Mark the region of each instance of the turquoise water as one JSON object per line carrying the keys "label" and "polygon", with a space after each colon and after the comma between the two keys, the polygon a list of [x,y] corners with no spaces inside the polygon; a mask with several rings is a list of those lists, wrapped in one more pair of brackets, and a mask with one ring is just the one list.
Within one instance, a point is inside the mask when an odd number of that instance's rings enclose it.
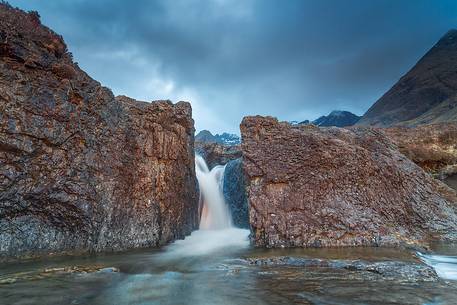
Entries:
{"label": "turquoise water", "polygon": [[[348,304],[457,304],[457,282],[443,279],[432,281],[388,279],[379,274],[363,271],[330,268],[315,266],[259,266],[246,263],[247,258],[287,256],[344,260],[351,259],[362,259],[368,261],[400,261],[408,263],[419,263],[413,252],[382,248],[308,249],[280,249],[276,250],[254,249],[248,245],[246,230],[229,229],[224,232],[216,233],[197,231],[191,237],[163,249],[151,249],[107,255],[57,258],[0,265],[0,304],[97,304],[168,304],[172,305],[187,304],[203,305],[232,304]],[[82,273],[54,272],[44,272],[45,269],[66,267],[77,266],[81,269],[103,269],[97,272]],[[435,248],[436,253],[451,256],[457,255],[457,247],[450,245],[440,245]]]}

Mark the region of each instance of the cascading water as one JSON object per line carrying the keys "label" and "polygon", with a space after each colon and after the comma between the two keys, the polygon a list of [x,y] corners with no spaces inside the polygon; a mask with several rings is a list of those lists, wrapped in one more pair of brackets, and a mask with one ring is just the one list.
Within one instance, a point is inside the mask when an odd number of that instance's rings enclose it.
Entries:
{"label": "cascading water", "polygon": [[229,251],[235,251],[249,246],[249,230],[247,230],[233,227],[230,211],[224,199],[222,190],[224,181],[223,181],[225,166],[217,166],[210,170],[201,156],[196,155],[195,161],[196,171],[196,176],[199,184],[200,194],[200,206],[201,216],[199,230],[194,232],[184,240],[179,240],[169,246],[164,258],[172,258],[186,256],[199,256],[210,255],[214,258],[214,253],[217,252],[226,254]]}
{"label": "cascading water", "polygon": [[434,268],[436,272],[441,278],[449,280],[457,280],[457,256],[436,255],[430,254],[423,254],[417,251],[416,255],[425,263],[430,266]]}
{"label": "cascading water", "polygon": [[197,155],[195,159],[196,167],[196,174],[200,190],[200,206],[201,210],[200,229],[205,230],[226,229],[232,227],[231,215],[228,206],[226,205],[222,191],[225,166],[218,165],[210,171],[205,161],[202,157]]}

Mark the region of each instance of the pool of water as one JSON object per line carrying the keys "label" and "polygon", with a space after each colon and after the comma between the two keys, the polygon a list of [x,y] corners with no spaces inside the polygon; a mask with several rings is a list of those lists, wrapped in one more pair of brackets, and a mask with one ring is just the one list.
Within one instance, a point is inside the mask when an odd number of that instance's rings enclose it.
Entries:
{"label": "pool of water", "polygon": [[[234,304],[352,304],[457,304],[457,282],[452,280],[388,279],[374,272],[318,266],[260,265],[246,263],[248,258],[273,258],[283,256],[337,260],[362,260],[372,262],[397,261],[414,264],[421,264],[415,253],[404,250],[381,248],[307,249],[257,249],[250,247],[247,238],[248,232],[244,230],[231,229],[220,232],[196,231],[184,241],[179,241],[162,249],[149,249],[115,254],[80,257],[63,257],[0,265],[0,304],[89,304],[93,305],[140,304],[168,304],[172,305],[187,304],[203,305]],[[457,256],[457,248],[453,245],[435,245],[435,253],[450,256]],[[96,272],[60,272],[60,268],[75,266],[82,270],[106,268]]]}

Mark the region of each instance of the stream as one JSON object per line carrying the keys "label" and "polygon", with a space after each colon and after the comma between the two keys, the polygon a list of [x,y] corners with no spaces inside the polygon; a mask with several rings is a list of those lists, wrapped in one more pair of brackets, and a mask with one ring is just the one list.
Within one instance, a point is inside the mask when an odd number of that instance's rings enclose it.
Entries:
{"label": "stream", "polygon": [[[431,304],[457,304],[457,281],[447,280],[426,276],[411,276],[399,274],[393,278],[370,271],[334,268],[324,266],[278,265],[261,265],[249,263],[248,259],[288,257],[314,259],[329,259],[338,261],[359,260],[370,262],[401,262],[407,264],[421,264],[412,252],[385,248],[303,249],[281,249],[271,250],[250,248],[246,238],[248,231],[237,229],[229,229],[222,232],[196,231],[186,240],[177,242],[162,249],[147,249],[116,254],[80,257],[64,257],[0,265],[0,304],[90,304],[94,305],[137,304],[198,304],[202,305],[233,304]],[[457,246],[446,245],[436,249],[446,255],[457,254]],[[100,271],[67,272],[58,269],[75,265],[80,269]],[[211,246],[193,247],[194,242],[199,243],[203,241],[211,242]]]}

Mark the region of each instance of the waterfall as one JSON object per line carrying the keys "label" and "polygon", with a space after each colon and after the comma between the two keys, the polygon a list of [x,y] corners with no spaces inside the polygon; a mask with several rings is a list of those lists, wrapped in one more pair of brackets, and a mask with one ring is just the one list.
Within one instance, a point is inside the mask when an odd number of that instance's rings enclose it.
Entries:
{"label": "waterfall", "polygon": [[233,227],[230,211],[228,206],[225,202],[222,190],[223,188],[225,166],[218,165],[210,171],[204,159],[200,156],[196,155],[195,159],[196,175],[199,185],[200,193],[200,221],[199,230],[193,232],[183,240],[178,240],[167,247],[167,251],[162,256],[163,259],[179,259],[183,257],[194,256],[207,256],[213,258],[217,255],[225,255],[229,252],[238,251],[249,247],[249,230],[237,228]]}
{"label": "waterfall", "polygon": [[205,161],[201,156],[196,155],[195,159],[196,169],[196,176],[199,184],[200,192],[200,207],[201,215],[199,228],[203,230],[218,230],[230,228],[233,226],[229,209],[225,202],[222,190],[223,188],[223,181],[225,166],[217,165],[210,171]]}

